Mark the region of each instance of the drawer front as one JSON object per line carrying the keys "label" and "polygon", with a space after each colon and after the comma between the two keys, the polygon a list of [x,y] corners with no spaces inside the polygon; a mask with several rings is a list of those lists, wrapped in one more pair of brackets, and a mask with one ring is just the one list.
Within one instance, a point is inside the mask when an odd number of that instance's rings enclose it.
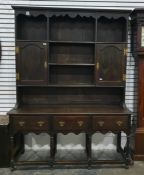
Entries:
{"label": "drawer front", "polygon": [[94,115],[92,124],[93,126],[93,130],[98,131],[104,130],[107,131],[121,131],[119,130],[127,131],[129,128],[129,117],[127,116],[95,116]]}
{"label": "drawer front", "polygon": [[81,131],[88,130],[89,122],[89,118],[84,116],[54,116],[53,122],[53,126],[55,130],[66,130],[68,131],[73,130],[71,131],[76,130]]}
{"label": "drawer front", "polygon": [[13,120],[13,129],[16,130],[34,131],[35,130],[47,131],[49,129],[48,118],[49,117],[39,116],[17,116],[19,117],[14,117]]}

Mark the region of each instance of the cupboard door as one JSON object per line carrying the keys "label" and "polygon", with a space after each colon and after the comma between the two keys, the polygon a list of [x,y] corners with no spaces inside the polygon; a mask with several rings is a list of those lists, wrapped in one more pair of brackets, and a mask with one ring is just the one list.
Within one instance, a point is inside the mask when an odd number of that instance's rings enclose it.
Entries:
{"label": "cupboard door", "polygon": [[96,72],[96,78],[97,84],[102,85],[110,85],[108,86],[115,85],[123,85],[125,80],[125,45],[123,44],[99,44],[97,47],[97,55]]}
{"label": "cupboard door", "polygon": [[46,43],[36,42],[18,42],[17,45],[16,50],[17,58],[17,83],[23,85],[33,85],[46,84],[47,82],[47,50]]}

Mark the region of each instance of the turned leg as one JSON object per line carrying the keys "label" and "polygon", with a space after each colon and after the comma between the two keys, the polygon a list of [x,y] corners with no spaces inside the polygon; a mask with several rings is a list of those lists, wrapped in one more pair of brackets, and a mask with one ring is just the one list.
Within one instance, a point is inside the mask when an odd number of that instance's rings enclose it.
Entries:
{"label": "turned leg", "polygon": [[130,168],[129,167],[131,161],[131,157],[130,150],[131,152],[130,147],[130,138],[128,134],[127,136],[127,140],[125,149],[126,161],[126,168]]}
{"label": "turned leg", "polygon": [[85,134],[86,138],[86,143],[85,141],[86,149],[85,149],[87,156],[88,154],[88,134],[87,133]]}
{"label": "turned leg", "polygon": [[22,155],[25,151],[25,147],[24,138],[24,134],[20,134],[20,146],[21,144],[20,148]]}
{"label": "turned leg", "polygon": [[54,134],[54,155],[57,151],[57,134]]}
{"label": "turned leg", "polygon": [[120,131],[117,135],[117,152],[120,152],[121,148],[121,133]]}
{"label": "turned leg", "polygon": [[15,166],[14,155],[15,157],[14,152],[14,136],[10,136],[10,165],[12,172],[15,168]]}
{"label": "turned leg", "polygon": [[55,135],[51,135],[50,138],[50,165],[52,169],[54,162],[54,158],[55,152],[54,154],[55,150],[55,146],[54,139],[55,141],[54,136]]}
{"label": "turned leg", "polygon": [[91,146],[92,142],[91,144],[92,140],[91,136],[92,138],[91,134],[86,134],[86,149],[87,153],[88,165],[88,169],[92,168],[91,167]]}

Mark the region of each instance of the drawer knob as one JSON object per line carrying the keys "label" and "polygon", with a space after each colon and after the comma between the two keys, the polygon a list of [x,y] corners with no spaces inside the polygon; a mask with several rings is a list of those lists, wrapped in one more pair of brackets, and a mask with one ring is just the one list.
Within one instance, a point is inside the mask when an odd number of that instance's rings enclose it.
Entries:
{"label": "drawer knob", "polygon": [[60,128],[61,126],[62,128],[65,124],[65,122],[63,121],[59,121]]}
{"label": "drawer knob", "polygon": [[43,121],[38,121],[37,123],[39,127],[42,127],[43,126],[45,122]]}
{"label": "drawer knob", "polygon": [[101,128],[104,124],[104,121],[99,121],[98,124]]}
{"label": "drawer knob", "polygon": [[24,121],[20,121],[19,124],[19,126],[23,127],[25,124],[25,122]]}
{"label": "drawer knob", "polygon": [[118,121],[115,123],[119,126],[121,126],[123,122],[122,121]]}
{"label": "drawer knob", "polygon": [[80,127],[82,126],[84,122],[83,121],[79,121],[77,122]]}

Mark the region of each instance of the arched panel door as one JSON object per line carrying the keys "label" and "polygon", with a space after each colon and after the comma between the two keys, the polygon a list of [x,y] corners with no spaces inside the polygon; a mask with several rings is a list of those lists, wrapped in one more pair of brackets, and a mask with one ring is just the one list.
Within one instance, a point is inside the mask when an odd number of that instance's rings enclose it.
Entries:
{"label": "arched panel door", "polygon": [[17,61],[17,82],[18,84],[29,85],[35,85],[46,84],[47,82],[47,50],[46,43],[36,42],[18,42],[17,45],[16,49]]}
{"label": "arched panel door", "polygon": [[97,63],[96,78],[97,84],[102,85],[123,85],[125,81],[125,45],[121,44],[99,44],[97,47]]}

